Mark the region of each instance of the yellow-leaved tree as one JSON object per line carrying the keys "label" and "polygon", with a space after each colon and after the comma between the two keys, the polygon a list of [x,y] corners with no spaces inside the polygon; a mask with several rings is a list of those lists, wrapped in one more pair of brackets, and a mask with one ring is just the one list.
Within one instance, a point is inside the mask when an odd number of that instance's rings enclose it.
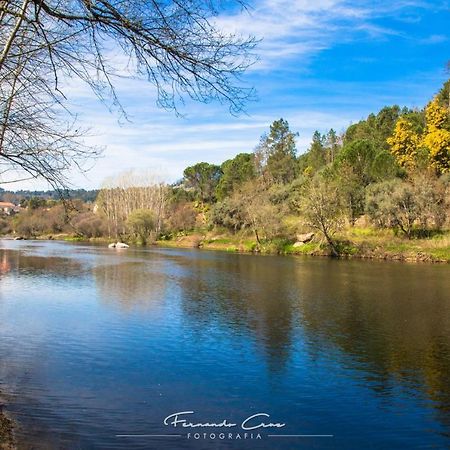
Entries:
{"label": "yellow-leaved tree", "polygon": [[428,105],[426,109],[426,128],[422,142],[429,152],[429,156],[430,166],[434,168],[438,173],[445,173],[450,172],[450,130],[449,109],[439,103],[438,97],[435,97]]}
{"label": "yellow-leaved tree", "polygon": [[405,117],[401,117],[397,120],[393,134],[387,141],[390,146],[390,150],[396,159],[398,164],[402,167],[410,169],[415,168],[418,151],[420,144],[420,136],[414,131],[413,126]]}

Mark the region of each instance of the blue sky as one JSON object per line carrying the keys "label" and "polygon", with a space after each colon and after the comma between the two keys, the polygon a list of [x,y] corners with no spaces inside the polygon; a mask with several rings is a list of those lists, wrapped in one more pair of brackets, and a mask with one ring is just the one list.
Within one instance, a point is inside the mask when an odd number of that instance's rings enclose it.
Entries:
{"label": "blue sky", "polygon": [[185,117],[176,117],[173,113],[156,108],[155,93],[151,85],[142,80],[124,79],[117,80],[118,93],[131,121],[120,120],[95,98],[88,88],[75,81],[68,86],[69,98],[82,124],[91,128],[86,143],[103,147],[103,155],[85,176],[73,171],[72,180],[74,187],[98,188],[106,178],[133,169],[151,171],[169,183],[181,178],[184,167],[200,161],[219,163],[239,153],[252,151],[272,121],[281,117],[288,120],[292,129],[300,134],[297,144],[299,154],[306,150],[314,130],[325,131],[331,128],[341,132],[349,125],[386,105],[397,104],[413,107],[422,107],[450,75],[445,68],[450,56],[450,1],[412,1],[270,0],[253,1],[247,11],[228,11],[217,18],[218,25],[228,31],[254,35],[262,40],[257,49],[259,60],[244,77],[245,83],[256,88],[258,100],[247,105],[247,115],[231,116],[225,106],[218,104],[194,104],[188,101],[181,111]]}

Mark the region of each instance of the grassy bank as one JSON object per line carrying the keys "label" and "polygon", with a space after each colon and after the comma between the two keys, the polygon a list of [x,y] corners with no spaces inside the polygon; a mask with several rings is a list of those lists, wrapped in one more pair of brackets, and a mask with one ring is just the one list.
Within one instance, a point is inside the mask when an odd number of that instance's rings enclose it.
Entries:
{"label": "grassy bank", "polygon": [[[396,235],[390,230],[380,230],[372,228],[349,228],[335,237],[341,257],[346,257],[405,261],[438,262],[450,263],[450,232],[444,232],[431,237],[411,240]],[[240,235],[218,234],[210,231],[204,234],[194,233],[169,240],[160,241],[156,243],[161,246],[187,248],[199,248],[232,252],[248,252],[268,254],[285,254],[319,256],[331,256],[331,252],[325,242],[316,237],[312,241],[296,247],[293,242],[286,239],[278,239],[258,244],[255,239],[247,235]]]}

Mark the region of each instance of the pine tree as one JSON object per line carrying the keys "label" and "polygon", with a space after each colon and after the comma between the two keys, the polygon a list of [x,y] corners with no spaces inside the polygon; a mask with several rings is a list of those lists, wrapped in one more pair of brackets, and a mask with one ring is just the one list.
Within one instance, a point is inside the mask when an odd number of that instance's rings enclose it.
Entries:
{"label": "pine tree", "polygon": [[287,184],[291,182],[295,177],[297,173],[297,163],[295,139],[298,134],[290,131],[288,121],[281,119],[273,122],[270,128],[270,133],[264,140],[263,145],[267,154],[267,163],[266,168],[272,179],[277,183]]}

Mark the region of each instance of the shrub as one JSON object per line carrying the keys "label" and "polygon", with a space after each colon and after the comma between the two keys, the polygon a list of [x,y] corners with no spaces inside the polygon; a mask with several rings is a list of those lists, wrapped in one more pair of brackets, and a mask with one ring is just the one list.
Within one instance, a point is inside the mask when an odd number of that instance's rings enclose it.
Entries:
{"label": "shrub", "polygon": [[76,231],[85,237],[90,238],[100,237],[105,234],[106,228],[104,221],[98,216],[91,212],[88,212],[77,215],[73,220],[73,224]]}
{"label": "shrub", "polygon": [[127,227],[132,234],[144,245],[145,245],[152,232],[155,228],[156,222],[155,215],[152,210],[146,209],[138,209],[130,213],[126,223]]}
{"label": "shrub", "polygon": [[0,234],[7,234],[11,232],[12,230],[11,224],[7,219],[1,218],[0,219]]}
{"label": "shrub", "polygon": [[189,231],[195,228],[196,222],[197,213],[191,203],[185,202],[187,203],[179,203],[173,205],[168,217],[166,227],[171,231]]}
{"label": "shrub", "polygon": [[366,211],[372,223],[379,227],[393,228],[402,231],[409,239],[417,232],[422,235],[425,230],[439,230],[445,222],[447,208],[445,183],[429,176],[417,175],[409,182],[397,180],[375,184],[368,187],[366,193]]}

